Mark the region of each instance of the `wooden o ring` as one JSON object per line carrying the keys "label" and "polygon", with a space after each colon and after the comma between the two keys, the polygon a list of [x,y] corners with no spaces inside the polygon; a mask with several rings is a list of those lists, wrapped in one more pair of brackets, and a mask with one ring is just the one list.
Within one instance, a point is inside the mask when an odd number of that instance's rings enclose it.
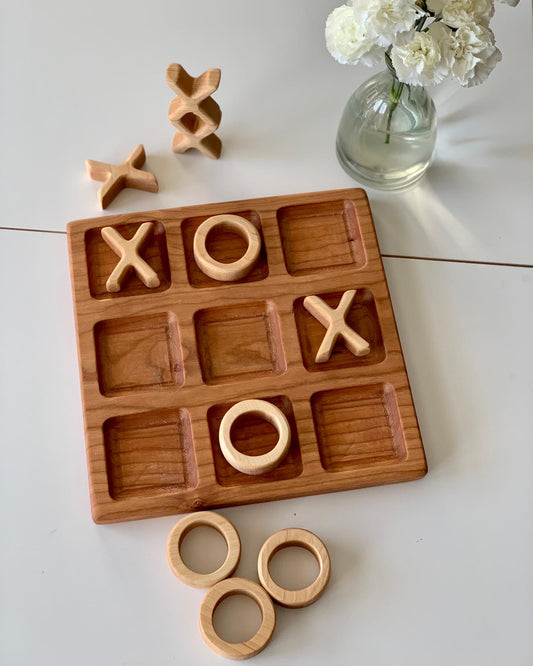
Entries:
{"label": "wooden o ring", "polygon": [[[243,660],[254,656],[264,649],[270,640],[276,624],[276,618],[274,606],[271,599],[262,587],[253,581],[241,578],[229,578],[218,583],[207,593],[201,605],[199,618],[202,637],[208,646],[215,652],[224,657],[237,660]],[[218,605],[227,597],[238,594],[247,596],[257,603],[262,613],[262,624],[254,636],[245,642],[239,643],[229,643],[220,638],[213,627],[213,615]]]}
{"label": "wooden o ring", "polygon": [[[200,269],[211,278],[221,281],[233,281],[241,279],[250,273],[259,257],[261,246],[261,238],[258,230],[251,222],[240,216],[228,214],[209,217],[196,230],[193,242],[193,250],[194,258]],[[216,226],[224,230],[234,231],[244,238],[248,245],[246,252],[242,257],[232,263],[225,263],[217,261],[208,253],[206,245],[207,236]]]}
{"label": "wooden o ring", "polygon": [[[188,515],[177,522],[171,531],[167,543],[167,556],[170,567],[176,576],[185,583],[194,587],[203,588],[209,587],[233,574],[237,567],[240,559],[241,547],[239,535],[235,527],[228,519],[221,515],[213,512],[206,511]],[[225,539],[227,546],[227,555],[223,564],[215,571],[205,574],[198,573],[188,568],[181,557],[180,548],[184,538],[192,529],[202,526],[210,527],[218,531]]]}
{"label": "wooden o ring", "polygon": [[[278,407],[266,401],[257,399],[251,399],[238,402],[227,411],[221,422],[219,430],[219,442],[221,450],[227,462],[240,472],[251,475],[259,475],[272,470],[280,463],[289,451],[291,439],[290,426],[286,416]],[[273,449],[262,455],[256,456],[247,455],[238,451],[231,441],[231,428],[236,419],[245,414],[255,414],[262,417],[273,425],[277,429],[279,437],[277,442]]]}
{"label": "wooden o ring", "polygon": [[[299,528],[289,528],[279,531],[267,539],[260,551],[258,559],[258,573],[261,584],[270,595],[278,604],[290,608],[299,608],[307,606],[315,602],[322,594],[329,581],[330,575],[330,561],[329,554],[325,545],[316,535],[309,531]],[[304,548],[313,554],[317,560],[320,568],[318,576],[312,584],[305,588],[297,590],[288,590],[279,586],[272,578],[268,569],[269,563],[274,554],[284,547],[296,546]]]}

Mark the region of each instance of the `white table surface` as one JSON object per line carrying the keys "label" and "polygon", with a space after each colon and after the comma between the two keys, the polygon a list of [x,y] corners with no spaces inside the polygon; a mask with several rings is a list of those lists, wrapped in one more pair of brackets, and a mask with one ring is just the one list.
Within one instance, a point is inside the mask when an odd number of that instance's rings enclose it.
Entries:
{"label": "white table surface", "polygon": [[[0,508],[0,664],[10,666],[154,666],[227,663],[204,646],[196,623],[203,592],[181,585],[168,568],[164,546],[175,517],[104,526],[91,523],[65,229],[67,220],[98,215],[95,184],[84,175],[84,158],[119,162],[141,141],[162,188],[157,195],[125,190],[107,211],[114,213],[353,185],[337,164],[332,144],[344,98],[371,70],[341,67],[326,52],[322,42],[323,19],[336,2],[253,3],[97,2],[91,4],[14,2],[2,10],[2,217],[0,233],[0,279],[3,307],[0,334]],[[407,256],[384,261],[429,465],[429,475],[417,482],[222,510],[240,530],[244,553],[237,574],[255,578],[255,558],[265,538],[282,527],[299,526],[315,531],[329,547],[333,564],[331,584],[317,604],[299,611],[280,609],[274,639],[253,664],[337,664],[433,666],[530,666],[533,661],[533,442],[530,423],[533,400],[533,293],[531,201],[531,4],[522,2],[516,9],[498,5],[494,28],[505,57],[486,84],[471,90],[441,88],[435,92],[441,119],[438,158],[421,186],[397,196],[368,191],[383,254]],[[195,75],[212,66],[222,67],[222,83],[216,97],[222,108],[223,158],[216,163],[196,155],[174,156],[168,148],[174,131],[165,118],[172,94],[163,83],[165,66],[179,60]],[[236,641],[258,620],[255,609],[236,602],[220,620],[222,630]],[[212,564],[221,551],[212,535],[201,534],[187,548]],[[289,573],[304,579],[314,571],[308,560],[285,558]]]}
{"label": "white table surface", "polygon": [[[223,510],[239,529],[244,546],[238,574],[255,578],[254,562],[264,538],[286,526],[302,526],[319,534],[330,549],[333,566],[331,584],[320,602],[302,611],[279,610],[275,637],[255,664],[403,664],[412,666],[462,664],[529,666],[533,658],[533,483],[533,453],[531,427],[533,356],[531,349],[533,277],[532,269],[404,259],[384,260],[429,464],[429,475],[417,482]],[[66,238],[58,234],[0,231],[0,272],[5,291],[0,347],[3,351],[0,488],[2,513],[1,583],[2,633],[0,664],[152,665],[224,663],[203,644],[197,628],[197,612],[204,592],[187,588],[175,578],[166,564],[165,543],[175,517],[96,527],[90,519],[74,331],[67,263]],[[30,268],[13,281],[22,261]]]}
{"label": "white table surface", "polygon": [[[162,0],[94,0],[89,3],[21,1],[5,3],[2,13],[0,126],[2,130],[1,226],[64,231],[67,221],[98,215],[97,183],[88,180],[83,162],[86,158],[119,163],[141,142],[146,148],[148,168],[160,179],[158,195],[128,190],[108,208],[109,213],[348,187],[354,184],[337,163],[334,149],[335,135],[344,103],[358,84],[379,70],[339,65],[327,52],[323,33],[326,16],[341,0],[272,0],[259,6],[247,0],[189,2]],[[434,90],[440,125],[436,160],[426,179],[417,188],[398,196],[369,191],[383,254],[434,257],[532,265],[533,227],[530,214],[533,179],[533,131],[531,122],[533,54],[531,2],[523,0],[515,9],[498,3],[492,25],[504,57],[485,84],[468,90],[451,83]],[[169,149],[174,131],[167,118],[168,106],[174,95],[165,82],[166,65],[178,61],[194,76],[211,67],[221,67],[223,79],[215,97],[224,113],[219,133],[224,145],[220,162],[194,154],[176,155]]]}

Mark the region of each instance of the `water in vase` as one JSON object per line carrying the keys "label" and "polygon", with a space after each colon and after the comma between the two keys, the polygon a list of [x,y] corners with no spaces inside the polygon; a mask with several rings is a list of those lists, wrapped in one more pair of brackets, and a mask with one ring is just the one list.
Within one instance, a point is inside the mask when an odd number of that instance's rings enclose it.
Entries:
{"label": "water in vase", "polygon": [[435,144],[437,127],[433,103],[423,88],[405,86],[398,104],[392,111],[390,102],[391,76],[387,71],[365,83],[348,101],[339,126],[337,137],[337,155],[341,165],[349,175],[365,185],[382,189],[393,190],[405,189],[419,180],[426,171],[432,159]]}

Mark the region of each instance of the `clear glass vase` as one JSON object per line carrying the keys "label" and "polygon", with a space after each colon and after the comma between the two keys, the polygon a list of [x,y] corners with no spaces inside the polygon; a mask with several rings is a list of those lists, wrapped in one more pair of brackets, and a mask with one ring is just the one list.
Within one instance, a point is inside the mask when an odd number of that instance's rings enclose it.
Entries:
{"label": "clear glass vase", "polygon": [[387,63],[388,69],[370,78],[355,91],[346,104],[338,129],[336,149],[339,163],[350,176],[364,185],[385,190],[400,190],[410,187],[422,177],[431,164],[436,140],[437,127],[435,106],[425,88],[399,82],[391,65]]}

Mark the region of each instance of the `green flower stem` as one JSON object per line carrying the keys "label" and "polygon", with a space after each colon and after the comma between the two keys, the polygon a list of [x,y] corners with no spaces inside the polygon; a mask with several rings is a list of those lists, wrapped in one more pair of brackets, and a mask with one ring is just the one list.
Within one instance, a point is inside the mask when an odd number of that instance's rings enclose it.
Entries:
{"label": "green flower stem", "polygon": [[422,31],[423,28],[427,17],[423,16],[417,20],[414,25],[415,32],[416,31]]}
{"label": "green flower stem", "polygon": [[400,101],[404,86],[404,83],[393,77],[393,81],[390,94],[390,106],[387,121],[387,132],[385,140],[386,145],[390,143],[390,132],[392,120],[392,116]]}
{"label": "green flower stem", "polygon": [[[390,106],[388,115],[386,128],[387,132],[385,139],[385,144],[390,144],[390,139],[392,119],[393,114],[399,103],[403,90],[405,84],[398,80],[390,55],[392,47],[389,47],[385,53],[385,59],[387,66],[393,77],[390,95]],[[414,27],[416,31],[422,31],[427,17],[423,16],[415,22]],[[425,1],[423,5],[425,10],[426,8]]]}

